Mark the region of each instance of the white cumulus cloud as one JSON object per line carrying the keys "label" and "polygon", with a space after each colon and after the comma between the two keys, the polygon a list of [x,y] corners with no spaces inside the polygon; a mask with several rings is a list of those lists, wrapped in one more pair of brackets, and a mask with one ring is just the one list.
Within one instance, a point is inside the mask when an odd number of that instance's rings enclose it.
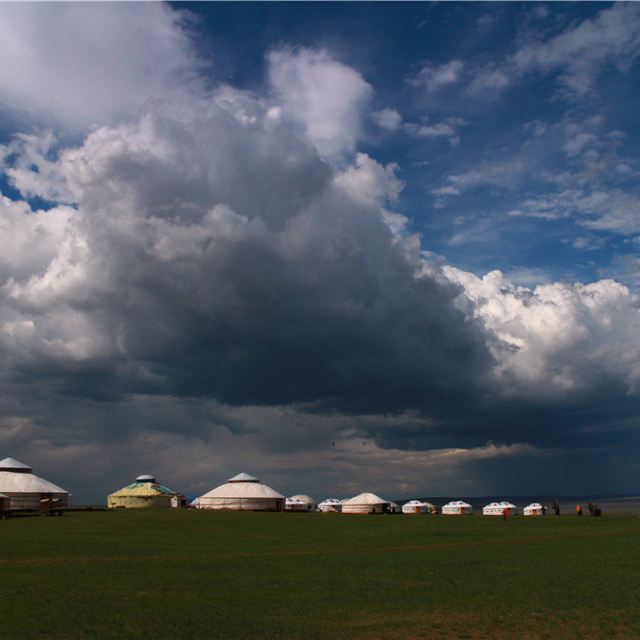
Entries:
{"label": "white cumulus cloud", "polygon": [[640,328],[640,300],[625,286],[613,280],[603,280],[588,284],[574,283],[548,283],[532,288],[514,285],[499,271],[490,272],[482,278],[451,267],[444,267],[445,273],[452,280],[462,285],[464,292],[461,299],[471,316],[481,321],[496,339],[492,349],[496,360],[496,372],[503,392],[519,395],[563,396],[569,393],[584,393],[615,382],[621,384],[630,393],[640,392],[640,344],[637,339]]}
{"label": "white cumulus cloud", "polygon": [[335,60],[328,52],[303,48],[298,50],[282,49],[273,51],[268,55],[270,83],[276,98],[282,107],[284,115],[303,128],[307,136],[316,146],[322,155],[332,157],[352,152],[361,130],[363,111],[372,94],[372,88],[356,70]]}
{"label": "white cumulus cloud", "polygon": [[0,8],[0,104],[16,117],[73,131],[82,130],[91,125],[108,123],[128,118],[149,99],[182,100],[201,84],[197,71],[199,64],[187,31],[188,15],[159,3],[90,3],[57,3],[48,5],[3,3]]}

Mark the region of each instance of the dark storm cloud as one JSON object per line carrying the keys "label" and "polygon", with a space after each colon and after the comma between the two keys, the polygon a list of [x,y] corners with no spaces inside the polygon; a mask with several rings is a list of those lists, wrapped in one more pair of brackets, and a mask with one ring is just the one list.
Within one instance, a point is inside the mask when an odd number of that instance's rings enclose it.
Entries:
{"label": "dark storm cloud", "polygon": [[[130,394],[208,398],[235,406],[313,403],[301,413],[392,414],[414,409],[434,424],[377,428],[375,421],[359,427],[385,447],[411,449],[481,446],[489,440],[508,443],[526,442],[545,447],[569,444],[592,420],[599,403],[585,400],[606,382],[614,399],[624,396],[634,378],[616,349],[609,355],[608,336],[592,303],[619,307],[615,321],[624,324],[636,305],[620,285],[600,283],[585,291],[557,284],[534,293],[453,270],[425,269],[412,238],[394,235],[384,220],[385,195],[398,190],[394,174],[363,155],[356,165],[338,170],[320,159],[310,144],[270,118],[268,109],[242,94],[206,105],[185,121],[151,109],[137,124],[96,130],[80,147],[64,151],[47,175],[30,171],[34,153],[26,142],[15,149],[26,158],[12,173],[15,184],[45,197],[53,187],[75,206],[33,214],[4,203],[17,235],[40,240],[35,253],[17,256],[5,266],[4,298],[6,375],[26,388],[35,384],[69,397],[116,401]],[[190,431],[189,421],[181,419],[175,431]],[[634,329],[623,338],[633,345]]]}
{"label": "dark storm cloud", "polygon": [[[5,304],[14,312],[48,328],[47,345],[36,345],[37,330],[13,361],[14,374],[68,385],[69,394],[95,396],[109,390],[211,397],[232,404],[272,404],[324,400],[339,408],[387,410],[435,406],[469,393],[491,362],[481,328],[453,304],[461,289],[442,278],[415,275],[421,266],[417,254],[392,234],[381,217],[381,202],[358,184],[358,173],[348,175],[355,184],[345,188],[338,173],[319,158],[313,149],[278,126],[269,132],[263,123],[247,126],[222,109],[213,107],[211,115],[187,124],[149,113],[138,126],[94,132],[82,148],[63,153],[59,167],[79,209],[67,220],[68,252],[59,249],[56,280],[29,276],[14,280]],[[75,322],[86,335],[61,336],[56,323]],[[379,167],[371,160],[358,171],[362,174]],[[78,359],[71,352],[80,341],[85,349]],[[68,349],[46,348],[60,340]]]}

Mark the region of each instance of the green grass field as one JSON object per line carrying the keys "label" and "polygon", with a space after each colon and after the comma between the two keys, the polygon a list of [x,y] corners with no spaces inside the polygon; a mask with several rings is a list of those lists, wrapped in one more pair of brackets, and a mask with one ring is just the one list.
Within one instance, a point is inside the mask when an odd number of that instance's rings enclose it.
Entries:
{"label": "green grass field", "polygon": [[489,517],[355,516],[332,514],[253,514],[194,511],[68,513],[63,518],[19,517],[0,523],[0,638],[115,638],[350,638],[552,638],[640,638],[640,520],[639,516],[512,518],[507,522]]}

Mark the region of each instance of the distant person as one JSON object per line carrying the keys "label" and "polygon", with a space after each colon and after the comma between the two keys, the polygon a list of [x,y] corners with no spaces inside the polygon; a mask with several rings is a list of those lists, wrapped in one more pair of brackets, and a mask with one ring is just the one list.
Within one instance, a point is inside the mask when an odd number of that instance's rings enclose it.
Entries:
{"label": "distant person", "polygon": [[560,506],[559,502],[555,499],[554,498],[552,508],[556,516],[559,516],[560,514]]}
{"label": "distant person", "polygon": [[583,505],[579,504],[577,505],[576,506],[576,514],[577,516],[581,516],[583,515],[583,511],[582,506]]}
{"label": "distant person", "polygon": [[546,515],[547,511],[547,509],[545,505],[542,505],[542,514],[543,516]]}
{"label": "distant person", "polygon": [[593,511],[593,515],[596,517],[600,517],[602,516],[602,512],[600,508],[595,504],[593,506],[594,510]]}
{"label": "distant person", "polygon": [[510,513],[510,509],[508,507],[504,507],[502,511],[502,516],[504,521],[507,521],[508,518]]}
{"label": "distant person", "polygon": [[590,501],[588,504],[588,510],[591,516],[595,515],[594,514],[594,511],[595,505]]}

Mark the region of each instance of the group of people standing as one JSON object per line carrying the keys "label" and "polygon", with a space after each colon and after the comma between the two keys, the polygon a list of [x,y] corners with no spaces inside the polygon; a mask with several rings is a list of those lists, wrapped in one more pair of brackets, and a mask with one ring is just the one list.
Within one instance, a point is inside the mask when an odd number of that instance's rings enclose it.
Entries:
{"label": "group of people standing", "polygon": [[[589,502],[587,508],[591,516],[599,517],[603,514],[601,510],[595,503]],[[556,515],[560,515],[560,505],[558,500],[554,499],[552,505],[552,509]],[[583,515],[583,508],[581,504],[577,504],[575,509],[576,515],[581,516]]]}
{"label": "group of people standing", "polygon": [[[602,514],[601,510],[595,503],[589,502],[587,508],[591,516],[600,517]],[[576,506],[576,513],[579,517],[583,515],[583,509],[581,503]]]}

